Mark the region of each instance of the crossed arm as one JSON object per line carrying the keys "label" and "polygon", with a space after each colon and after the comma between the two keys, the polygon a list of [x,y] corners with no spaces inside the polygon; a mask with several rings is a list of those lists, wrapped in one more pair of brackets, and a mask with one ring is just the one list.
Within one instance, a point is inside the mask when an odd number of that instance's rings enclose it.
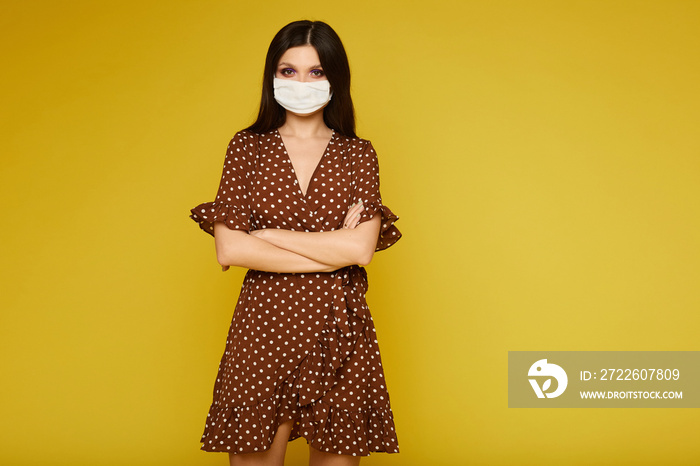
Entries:
{"label": "crossed arm", "polygon": [[368,221],[357,225],[357,217],[363,208],[362,205],[355,205],[348,212],[345,219],[346,228],[325,232],[304,232],[279,229],[265,229],[248,232],[237,230],[231,230],[219,221],[215,223],[214,228],[217,258],[225,270],[230,266],[238,266],[258,270],[281,273],[330,272],[351,264],[366,265],[371,261],[376,247],[380,227],[381,217],[378,212]]}

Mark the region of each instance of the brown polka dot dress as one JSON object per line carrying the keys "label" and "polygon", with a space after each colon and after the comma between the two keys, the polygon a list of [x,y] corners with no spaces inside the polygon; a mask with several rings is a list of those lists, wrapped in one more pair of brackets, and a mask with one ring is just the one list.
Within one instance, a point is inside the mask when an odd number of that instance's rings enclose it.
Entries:
{"label": "brown polka dot dress", "polygon": [[[244,279],[215,383],[213,398],[201,441],[203,451],[247,453],[263,451],[269,448],[279,425],[289,420],[295,420],[290,440],[302,437],[314,448],[331,453],[366,456],[373,452],[399,452],[398,444],[374,326],[365,298],[368,285],[365,268],[353,264],[333,272],[305,273],[277,273],[249,270]],[[334,132],[310,182],[306,195],[302,192],[279,132],[275,130],[264,134],[241,131],[229,142],[216,201],[202,204],[191,210],[191,216],[204,231],[213,235],[213,222],[222,221],[231,229],[251,230],[274,228],[311,232],[339,230],[350,205],[362,200],[364,207],[360,221],[367,221],[375,214],[381,214],[381,228],[376,251],[386,249],[400,239],[401,234],[394,224],[399,219],[382,202],[379,186],[378,159],[370,142],[359,138],[349,138]]]}

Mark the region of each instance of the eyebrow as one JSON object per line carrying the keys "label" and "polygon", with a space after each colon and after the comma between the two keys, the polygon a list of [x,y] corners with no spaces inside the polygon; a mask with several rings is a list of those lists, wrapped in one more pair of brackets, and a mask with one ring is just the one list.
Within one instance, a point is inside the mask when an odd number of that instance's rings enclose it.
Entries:
{"label": "eyebrow", "polygon": [[[280,62],[282,63],[279,63],[278,67],[286,66],[294,68],[296,68],[296,66],[292,64],[284,62]],[[311,69],[322,69],[322,66],[319,64],[316,64],[309,68]]]}

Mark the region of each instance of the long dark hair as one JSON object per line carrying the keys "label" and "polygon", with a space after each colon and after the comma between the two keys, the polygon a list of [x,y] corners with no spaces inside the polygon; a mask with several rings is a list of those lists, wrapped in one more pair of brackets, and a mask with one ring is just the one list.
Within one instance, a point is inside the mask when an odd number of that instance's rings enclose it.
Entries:
{"label": "long dark hair", "polygon": [[282,126],[286,119],[286,110],[274,100],[273,80],[280,58],[289,48],[306,45],[312,45],[318,53],[321,65],[333,92],[332,98],[323,111],[324,121],[327,126],[348,137],[355,137],[355,125],[354,108],[350,93],[350,71],[347,56],[341,40],[333,29],[325,22],[304,20],[290,23],[281,29],[272,40],[267,53],[264,71],[261,102],[257,120],[248,129],[257,133],[264,133]]}

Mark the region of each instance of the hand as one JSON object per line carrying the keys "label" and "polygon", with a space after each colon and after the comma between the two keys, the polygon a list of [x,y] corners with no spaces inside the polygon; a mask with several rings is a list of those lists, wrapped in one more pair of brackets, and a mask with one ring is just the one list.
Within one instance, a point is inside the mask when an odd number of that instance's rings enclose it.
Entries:
{"label": "hand", "polygon": [[342,228],[347,229],[354,229],[359,223],[361,213],[364,209],[364,207],[361,200],[356,204],[351,205],[349,210],[344,219]]}

